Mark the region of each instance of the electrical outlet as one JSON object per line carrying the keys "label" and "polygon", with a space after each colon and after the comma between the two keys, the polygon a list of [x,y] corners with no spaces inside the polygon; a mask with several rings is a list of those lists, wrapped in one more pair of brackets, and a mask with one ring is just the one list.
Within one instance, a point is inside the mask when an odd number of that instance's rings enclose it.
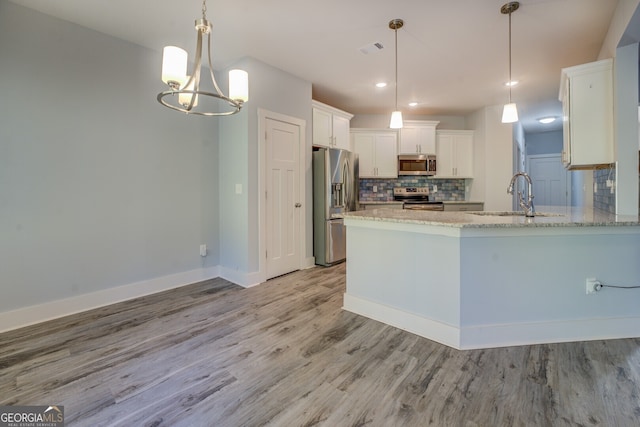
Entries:
{"label": "electrical outlet", "polygon": [[609,179],[607,179],[606,182],[606,186],[607,188],[611,188],[613,185],[613,180]]}
{"label": "electrical outlet", "polygon": [[587,278],[586,281],[586,294],[589,294],[600,291],[602,289],[602,285],[600,281],[599,281],[595,278]]}
{"label": "electrical outlet", "polygon": [[433,185],[433,193],[437,193],[438,191],[438,187],[437,185]]}
{"label": "electrical outlet", "polygon": [[598,189],[597,183],[595,182],[594,181],[593,188],[593,192],[596,193],[597,193]]}
{"label": "electrical outlet", "polygon": [[206,244],[202,244],[201,246],[200,244],[200,256],[202,257],[206,257],[207,255],[207,246]]}
{"label": "electrical outlet", "polygon": [[374,185],[373,188],[373,192],[376,193],[377,193],[378,190],[377,185]]}

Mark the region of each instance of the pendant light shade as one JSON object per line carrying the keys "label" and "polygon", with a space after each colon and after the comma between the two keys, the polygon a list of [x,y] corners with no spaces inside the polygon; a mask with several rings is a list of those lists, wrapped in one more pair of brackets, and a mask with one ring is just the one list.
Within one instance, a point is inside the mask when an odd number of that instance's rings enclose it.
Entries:
{"label": "pendant light shade", "polygon": [[511,43],[511,14],[520,8],[519,2],[510,2],[503,5],[500,10],[502,14],[508,14],[509,18],[509,72],[509,103],[504,105],[502,119],[502,123],[513,123],[518,121],[518,116],[516,104],[512,102],[511,98],[512,78],[512,50]]}
{"label": "pendant light shade", "polygon": [[400,129],[403,127],[403,123],[402,112],[400,111],[394,111],[391,116],[390,123],[390,128],[393,129]]}
{"label": "pendant light shade", "polygon": [[389,22],[389,28],[393,29],[395,34],[395,109],[392,113],[390,121],[390,129],[401,129],[403,126],[402,112],[398,110],[398,71],[398,65],[397,30],[403,27],[404,23],[402,19],[394,19]]}
{"label": "pendant light shade", "polygon": [[515,103],[510,103],[504,105],[502,117],[502,123],[513,123],[518,121],[518,114],[517,110],[516,105]]}

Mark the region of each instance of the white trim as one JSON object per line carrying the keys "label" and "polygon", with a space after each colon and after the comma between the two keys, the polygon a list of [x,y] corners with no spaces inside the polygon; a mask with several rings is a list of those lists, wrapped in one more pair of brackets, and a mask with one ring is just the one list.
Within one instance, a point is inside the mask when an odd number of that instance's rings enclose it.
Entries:
{"label": "white trim", "polygon": [[460,349],[472,349],[567,342],[601,340],[628,338],[636,338],[640,336],[640,317],[625,317],[623,318],[602,318],[569,320],[565,321],[559,320],[543,322],[493,325],[486,325],[466,327],[461,329],[461,344]]}
{"label": "white trim", "polygon": [[460,330],[458,327],[436,321],[385,305],[344,293],[343,309],[384,323],[429,339],[460,350]]}
{"label": "white trim", "polygon": [[465,350],[565,342],[631,338],[640,337],[640,317],[588,319],[509,324],[485,325],[462,327],[447,324],[345,293],[344,296],[343,309],[375,320],[457,349]]}
{"label": "white trim", "polygon": [[266,215],[265,184],[266,180],[264,177],[266,165],[266,154],[263,148],[264,137],[266,130],[266,120],[271,119],[298,126],[300,130],[299,171],[300,185],[300,200],[303,204],[303,208],[300,219],[300,250],[299,269],[306,268],[306,210],[313,207],[305,207],[307,185],[306,178],[306,168],[311,166],[306,164],[307,151],[311,148],[307,146],[306,137],[306,120],[270,111],[262,108],[257,108],[258,119],[258,159],[259,164],[258,177],[258,214],[259,218],[258,243],[259,250],[258,259],[258,271],[255,275],[255,279],[250,280],[248,286],[250,286],[267,281],[265,253],[266,253]]}
{"label": "white trim", "polygon": [[231,282],[243,287],[247,288],[255,286],[265,281],[266,280],[261,279],[261,276],[259,272],[248,273],[230,269],[225,267],[220,267],[220,277]]}
{"label": "white trim", "polygon": [[4,332],[78,313],[129,300],[184,286],[202,281],[219,277],[219,266],[207,268],[202,268],[109,288],[94,292],[0,313],[0,332]]}
{"label": "white trim", "polygon": [[316,267],[315,262],[315,257],[308,257],[306,258],[303,266],[302,269],[306,269]]}

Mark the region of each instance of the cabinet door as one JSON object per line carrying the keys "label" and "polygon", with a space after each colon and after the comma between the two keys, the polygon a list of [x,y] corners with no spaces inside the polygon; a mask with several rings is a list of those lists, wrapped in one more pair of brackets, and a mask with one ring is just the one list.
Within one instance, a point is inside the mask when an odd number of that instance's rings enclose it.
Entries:
{"label": "cabinet door", "polygon": [[377,170],[377,177],[382,178],[397,178],[398,174],[397,173],[397,134],[393,133],[376,134],[375,153],[375,162]]}
{"label": "cabinet door", "polygon": [[353,133],[351,136],[354,152],[358,154],[359,158],[359,176],[363,178],[376,178],[375,157],[375,134],[371,133]]}
{"label": "cabinet door", "polygon": [[400,147],[399,152],[402,154],[415,154],[419,152],[418,133],[419,128],[415,127],[411,127],[405,126],[400,130]]}
{"label": "cabinet door", "polygon": [[333,115],[332,126],[333,143],[336,148],[344,149],[351,151],[350,141],[349,134],[350,120],[348,118],[336,115]]}
{"label": "cabinet door", "polygon": [[454,141],[452,135],[443,134],[439,134],[437,138],[436,145],[437,165],[436,176],[441,177],[454,177]]}
{"label": "cabinet door", "polygon": [[564,88],[562,101],[563,115],[563,148],[561,160],[565,167],[571,164],[570,134],[570,123],[569,119],[570,115],[570,102],[569,98],[570,88],[569,89],[570,83],[568,80]]}
{"label": "cabinet door", "polygon": [[312,126],[313,128],[313,145],[327,147],[332,147],[332,114],[317,108],[313,108]]}
{"label": "cabinet door", "polygon": [[436,154],[436,133],[434,125],[420,125],[414,126],[410,125],[406,125],[401,129],[400,136],[400,145],[399,154]]}
{"label": "cabinet door", "polygon": [[436,134],[435,127],[428,127],[418,127],[418,142],[419,152],[422,154],[436,154]]}
{"label": "cabinet door", "polygon": [[455,176],[462,178],[473,178],[473,135],[463,134],[454,136],[454,159],[455,163],[454,168]]}
{"label": "cabinet door", "polygon": [[570,121],[571,165],[588,165],[613,162],[613,116],[612,112],[613,100],[613,84],[610,72],[602,72],[598,71],[573,77],[570,82]]}

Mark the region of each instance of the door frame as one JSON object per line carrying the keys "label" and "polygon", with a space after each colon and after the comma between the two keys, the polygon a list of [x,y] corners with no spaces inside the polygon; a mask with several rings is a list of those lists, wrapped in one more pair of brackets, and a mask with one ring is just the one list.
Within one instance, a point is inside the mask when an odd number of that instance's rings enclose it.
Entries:
{"label": "door frame", "polygon": [[[528,174],[530,171],[530,166],[531,160],[555,158],[559,160],[562,165],[562,157],[561,153],[554,153],[552,154],[544,154],[530,155],[526,156],[526,170]],[[564,169],[565,177],[565,187],[566,195],[565,206],[571,206],[572,194],[572,175],[569,170]]]}
{"label": "door frame", "polygon": [[269,119],[291,124],[299,128],[300,145],[299,154],[299,165],[298,172],[300,185],[299,190],[300,203],[302,203],[299,234],[300,238],[300,250],[298,262],[299,269],[305,269],[307,213],[310,206],[305,206],[307,186],[306,179],[306,159],[307,155],[306,132],[306,120],[267,110],[262,108],[257,108],[258,120],[258,208],[259,226],[258,235],[258,283],[266,282],[267,278],[266,257],[266,207],[266,151],[264,145],[266,141],[266,123]]}

